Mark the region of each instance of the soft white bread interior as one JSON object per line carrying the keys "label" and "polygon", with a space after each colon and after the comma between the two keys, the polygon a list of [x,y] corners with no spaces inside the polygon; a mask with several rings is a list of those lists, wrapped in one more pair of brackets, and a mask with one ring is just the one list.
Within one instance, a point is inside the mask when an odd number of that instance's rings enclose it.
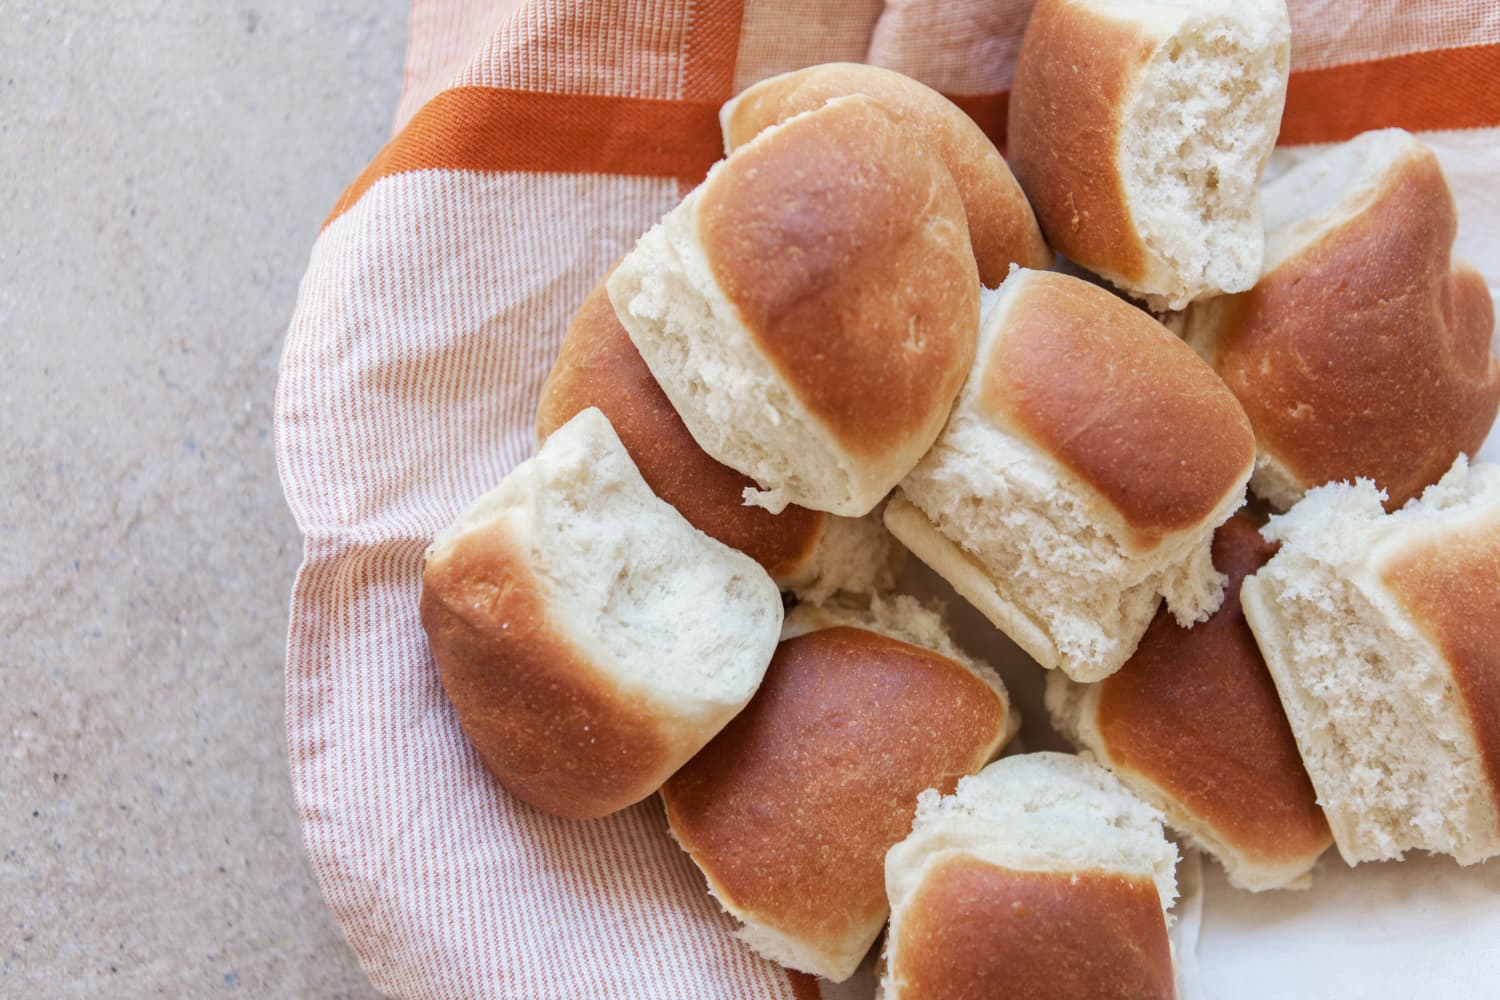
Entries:
{"label": "soft white bread interior", "polygon": [[698,446],[619,322],[601,281],[585,300],[569,325],[557,358],[542,390],[535,424],[539,444],[580,411],[593,406],[603,411],[653,493],[677,509],[695,528],[759,561],[781,588],[817,601],[836,593],[866,594],[892,586],[904,555],[875,512],[863,518],[844,518],[792,505],[778,514],[743,503],[743,491],[755,482],[711,458]]}
{"label": "soft white bread interior", "polygon": [[839,595],[852,598],[865,597],[889,590],[893,586],[905,563],[906,551],[892,536],[883,521],[883,505],[863,517],[851,518],[828,515],[811,549],[792,571],[777,580],[780,585],[803,601],[817,603],[830,600]]}
{"label": "soft white bread interior", "polygon": [[1167,910],[1176,899],[1177,848],[1164,836],[1160,815],[1097,765],[1069,754],[1041,753],[1007,757],[958,782],[955,794],[922,793],[911,833],[886,854],[886,886],[892,912],[882,982],[885,1000],[934,1000],[951,997],[1172,997],[1174,988]]}
{"label": "soft white bread interior", "polygon": [[1259,180],[1280,128],[1290,62],[1290,22],[1285,0],[1039,0],[1028,23],[1011,90],[1008,149],[1013,170],[1032,203],[1048,241],[1062,253],[1157,308],[1180,309],[1193,299],[1250,288],[1260,271],[1263,248]]}
{"label": "soft white bread interior", "polygon": [[743,925],[738,935],[761,954],[784,965],[840,982],[853,974],[888,917],[882,867],[886,851],[909,831],[920,792],[934,786],[947,790],[994,758],[1015,728],[1008,697],[993,671],[954,647],[938,614],[909,598],[876,599],[869,605],[800,606],[788,616],[788,627],[760,691],[743,713],[662,788],[671,832],[703,872],[714,897]]}
{"label": "soft white bread interior", "polygon": [[1043,666],[1082,681],[1101,679],[1124,664],[1147,627],[1162,596],[1183,625],[1204,619],[1219,606],[1223,585],[1208,556],[1214,529],[1241,505],[1254,457],[1253,436],[1241,409],[1213,371],[1161,325],[1099,287],[1056,273],[1016,270],[987,304],[977,362],[940,440],[905,480],[885,511],[891,532]]}
{"label": "soft white bread interior", "polygon": [[974,356],[979,284],[959,191],[939,158],[876,102],[861,96],[842,97],[764,131],[712,170],[706,180],[642,239],[608,280],[608,292],[621,322],[702,450],[761,484],[746,498],[777,513],[789,502],[846,516],[867,515],[922,455],[937,435]]}
{"label": "soft white bread interior", "polygon": [[1500,483],[1500,467],[1469,466],[1462,456],[1442,479],[1400,510],[1386,515],[1380,493],[1369,480],[1315,488],[1287,514],[1273,518],[1264,533],[1282,546],[1278,555],[1243,585],[1242,605],[1276,683],[1299,747],[1341,853],[1349,863],[1400,857],[1408,848],[1450,854],[1466,865],[1500,853]]}
{"label": "soft white bread interior", "polygon": [[601,411],[590,407],[552,434],[543,448],[435,536],[424,566],[421,613],[442,680],[462,727],[490,772],[512,793],[539,809],[570,818],[592,818],[623,808],[650,795],[739,711],[755,691],[772,656],[783,617],[779,591],[758,563],[699,532],[651,492]]}
{"label": "soft white bread interior", "polygon": [[1261,278],[1250,292],[1195,304],[1186,314],[1185,338],[1218,370],[1244,406],[1256,433],[1258,452],[1251,490],[1283,512],[1311,488],[1327,482],[1369,478],[1388,493],[1388,509],[1397,509],[1444,473],[1458,454],[1473,454],[1486,438],[1500,405],[1500,363],[1490,351],[1495,312],[1486,282],[1472,267],[1451,257],[1457,226],[1456,206],[1436,157],[1424,144],[1400,129],[1364,133],[1294,167],[1264,186],[1267,255]]}
{"label": "soft white bread interior", "polygon": [[1260,568],[1275,552],[1249,516],[1235,515],[1214,533],[1213,565],[1228,576],[1224,605],[1209,619],[1186,630],[1159,611],[1131,659],[1117,672],[1097,684],[1080,685],[1056,671],[1047,675],[1046,706],[1055,726],[1165,816],[1168,824],[1221,862],[1232,884],[1251,891],[1310,886],[1310,870],[1333,841],[1272,680],[1244,618],[1239,595],[1243,579]]}
{"label": "soft white bread interior", "polygon": [[877,66],[851,63],[824,63],[761,80],[722,106],[720,116],[726,151],[732,151],[769,126],[848,94],[862,94],[879,102],[939,155],[955,180],[962,199],[981,282],[988,287],[999,286],[1011,264],[1034,268],[1048,268],[1053,259],[1026,198],[998,150],[972,118],[939,92],[903,74]]}

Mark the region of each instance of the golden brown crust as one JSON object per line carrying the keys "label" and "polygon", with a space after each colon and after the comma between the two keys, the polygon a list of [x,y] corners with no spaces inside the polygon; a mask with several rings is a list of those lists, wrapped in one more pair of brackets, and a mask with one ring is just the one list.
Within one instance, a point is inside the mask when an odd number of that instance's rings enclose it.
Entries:
{"label": "golden brown crust", "polygon": [[1007,132],[1009,164],[1032,206],[1048,243],[1067,257],[1112,280],[1138,286],[1148,275],[1148,255],[1134,228],[1116,155],[1126,104],[1135,85],[1157,48],[1157,41],[1136,25],[1105,18],[1073,0],[1039,0],[1028,21],[1010,92]]}
{"label": "golden brown crust", "polygon": [[1319,855],[1333,839],[1304,767],[1275,686],[1242,612],[1238,596],[1244,579],[1268,561],[1277,548],[1263,540],[1251,519],[1236,515],[1217,530],[1212,547],[1213,565],[1228,576],[1223,606],[1212,617],[1190,629],[1182,629],[1165,610],[1158,613],[1129,662],[1100,685],[1094,724],[1113,770],[1135,774],[1160,790],[1173,804],[1193,821],[1178,827],[1206,826],[1217,841],[1252,863],[1272,867]]}
{"label": "golden brown crust", "polygon": [[1308,489],[1332,481],[1372,478],[1389,493],[1388,509],[1394,510],[1441,477],[1460,452],[1471,454],[1483,443],[1500,406],[1500,362],[1489,352],[1494,308],[1484,279],[1469,267],[1449,268],[1457,222],[1453,200],[1435,157],[1425,149],[1391,169],[1367,208],[1280,264],[1251,290],[1228,301],[1214,364],[1246,409],[1263,452]]}
{"label": "golden brown crust", "polygon": [[1500,514],[1492,514],[1482,520],[1409,546],[1381,568],[1381,579],[1423,634],[1439,649],[1448,664],[1482,757],[1483,768],[1496,809],[1500,813]]}
{"label": "golden brown crust", "polygon": [[877,101],[937,153],[954,178],[963,203],[981,283],[994,288],[1004,280],[1011,262],[1027,268],[1047,268],[1053,261],[1030,206],[1005,161],[977,124],[951,101],[938,92],[902,74],[878,67],[851,63],[827,63],[763,80],[740,94],[727,113],[724,123],[726,147],[734,149],[764,129],[802,112],[818,108],[835,98],[859,93]]}
{"label": "golden brown crust", "polygon": [[432,554],[424,570],[419,614],[437,662],[441,681],[463,730],[491,774],[512,794],[538,809],[561,817],[579,819],[602,816],[649,796],[671,771],[663,763],[680,759],[682,749],[666,736],[651,707],[620,692],[561,631],[547,612],[544,586],[531,569],[528,556],[506,531],[494,529],[467,533],[461,543]]}
{"label": "golden brown crust", "polygon": [[1023,436],[1055,459],[1114,506],[1139,543],[1145,545],[1170,533],[1198,528],[1245,482],[1253,463],[1255,444],[1247,417],[1223,382],[1189,347],[1154,320],[1097,286],[1058,273],[1028,272],[1011,280],[1025,280],[1002,304],[1004,326],[983,364],[979,408],[1005,430]]}
{"label": "golden brown crust", "polygon": [[649,370],[615,313],[602,280],[585,300],[567,331],[558,358],[543,388],[537,416],[537,435],[540,441],[586,407],[595,406],[605,413],[652,491],[682,514],[694,527],[755,559],[774,577],[782,581],[795,575],[812,555],[828,515],[793,505],[778,515],[743,503],[743,490],[756,486],[752,480],[712,459],[698,445]]}
{"label": "golden brown crust", "polygon": [[787,123],[740,148],[699,190],[695,216],[698,234],[717,281],[765,355],[807,409],[855,459],[887,460],[893,450],[936,438],[972,361],[978,321],[978,278],[958,191],[943,164],[875,101],[849,96]]}
{"label": "golden brown crust", "polygon": [[745,919],[766,924],[819,950],[841,951],[849,943],[872,938],[885,918],[884,855],[911,830],[918,793],[932,786],[951,794],[959,778],[977,771],[997,753],[1007,725],[1007,706],[992,688],[964,666],[937,653],[864,630],[840,626],[782,641],[754,700],[712,742],[667,782],[661,791],[673,833],[703,871],[725,907]]}
{"label": "golden brown crust", "polygon": [[1151,877],[1131,878],[1107,871],[1043,872],[1010,870],[963,853],[936,859],[905,906],[889,952],[890,974],[898,1000],[991,1000],[998,997],[1069,1000],[1166,1000],[1175,996],[1171,951],[1160,899]]}

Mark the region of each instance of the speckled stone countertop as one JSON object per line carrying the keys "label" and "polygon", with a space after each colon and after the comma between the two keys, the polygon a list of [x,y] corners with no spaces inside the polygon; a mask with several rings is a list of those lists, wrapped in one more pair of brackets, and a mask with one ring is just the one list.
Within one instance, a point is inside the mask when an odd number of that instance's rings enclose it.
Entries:
{"label": "speckled stone countertop", "polygon": [[202,996],[349,997],[373,995],[305,864],[285,763],[283,672],[287,595],[301,544],[277,482],[271,439],[272,400],[281,342],[310,246],[329,207],[386,138],[401,80],[407,9],[401,0],[300,2],[56,4],[26,1],[0,5],[0,192],[4,191],[0,316],[6,373],[0,381],[0,629],[0,996]]}

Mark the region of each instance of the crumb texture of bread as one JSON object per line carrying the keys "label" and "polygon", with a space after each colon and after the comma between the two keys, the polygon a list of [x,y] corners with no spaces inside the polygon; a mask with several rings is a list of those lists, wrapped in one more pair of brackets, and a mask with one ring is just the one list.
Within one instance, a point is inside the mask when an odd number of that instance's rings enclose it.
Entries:
{"label": "crumb texture of bread", "polygon": [[[909,830],[921,791],[934,786],[947,790],[994,758],[1011,730],[1004,690],[967,663],[877,632],[846,624],[830,624],[782,640],[757,697],[705,749],[666,783],[661,792],[672,833],[704,874],[713,895],[744,927],[739,936],[764,955],[790,967],[841,982],[853,973],[881,931],[888,913],[881,868],[886,851]],[[919,606],[896,603],[869,614],[904,627],[921,616]],[[862,618],[851,609],[845,620]]]}
{"label": "crumb texture of bread", "polygon": [[[1500,467],[1468,466],[1462,456],[1439,482],[1397,512],[1385,514],[1382,495],[1369,480],[1321,486],[1267,526],[1265,535],[1283,545],[1277,556],[1245,584],[1242,603],[1276,681],[1303,758],[1341,853],[1348,863],[1398,858],[1410,848],[1449,854],[1466,865],[1500,852],[1500,825],[1493,771],[1496,726],[1484,717],[1494,709],[1500,664],[1493,635],[1500,577],[1488,573],[1468,579],[1444,598],[1476,611],[1461,627],[1480,629],[1489,652],[1466,659],[1449,648],[1456,626],[1437,615],[1423,621],[1402,581],[1427,579],[1435,560],[1451,556],[1455,542],[1490,568],[1500,561]],[[1469,701],[1477,686],[1482,695],[1478,704]]]}
{"label": "crumb texture of bread", "polygon": [[[1172,997],[1173,985],[1167,911],[1175,900],[1177,849],[1163,834],[1161,816],[1099,765],[1070,754],[1042,753],[1008,757],[961,781],[952,795],[929,790],[921,795],[911,833],[887,853],[885,871],[892,918],[886,941],[882,989],[889,1000],[1016,995],[1058,996],[1093,995],[1092,986],[1129,981],[1142,987],[1128,996]],[[1064,981],[1082,993],[1056,992]],[[1101,952],[1115,961],[1094,964]]]}
{"label": "crumb texture of bread", "polygon": [[1239,595],[1243,579],[1264,565],[1274,552],[1250,518],[1238,514],[1218,529],[1213,546],[1213,564],[1229,576],[1223,607],[1206,621],[1186,630],[1159,612],[1132,657],[1121,670],[1095,685],[1078,685],[1056,671],[1047,677],[1046,705],[1056,728],[1114,772],[1126,786],[1164,813],[1170,826],[1221,862],[1232,884],[1250,891],[1310,886],[1309,870],[1333,841],[1272,680],[1242,614]]}
{"label": "crumb texture of bread", "polygon": [[777,581],[803,601],[818,603],[837,595],[866,596],[888,590],[893,587],[905,559],[905,551],[884,526],[882,506],[861,518],[846,518],[828,515],[808,555],[793,572]]}
{"label": "crumb texture of bread", "polygon": [[1031,200],[1047,240],[1060,252],[1158,310],[1180,309],[1193,300],[1250,288],[1260,271],[1263,250],[1259,182],[1279,130],[1290,64],[1290,20],[1284,0],[1039,0],[1028,23],[1010,96],[1011,164]]}
{"label": "crumb texture of bread", "polygon": [[1217,369],[1242,403],[1255,429],[1259,456],[1250,489],[1283,512],[1310,488],[1329,482],[1370,478],[1388,494],[1387,509],[1397,509],[1441,476],[1459,454],[1472,454],[1482,445],[1500,409],[1500,363],[1490,350],[1495,311],[1487,283],[1472,267],[1451,257],[1458,224],[1455,204],[1435,153],[1403,130],[1387,129],[1363,134],[1303,162],[1264,186],[1268,251],[1264,273],[1251,291],[1191,307],[1185,336]]}
{"label": "crumb texture of bread", "polygon": [[[774,582],[756,562],[697,531],[677,512],[652,494],[601,411],[589,407],[552,435],[543,449],[436,535],[424,569],[423,616],[444,683],[467,734],[501,784],[533,805],[564,816],[598,816],[646,797],[737,713],[754,693],[772,656],[782,622],[782,602]],[[630,761],[632,774],[621,775],[621,761]]]}
{"label": "crumb texture of bread", "polygon": [[539,444],[577,413],[591,406],[599,408],[609,420],[648,485],[656,495],[677,509],[689,522],[712,537],[755,558],[784,589],[798,582],[830,576],[835,567],[857,576],[852,555],[839,566],[820,569],[828,560],[815,551],[829,539],[843,540],[849,532],[825,530],[828,514],[791,506],[778,515],[743,504],[743,491],[755,482],[709,457],[696,443],[619,322],[602,280],[584,301],[569,326],[556,361],[542,389],[536,424]]}
{"label": "crumb texture of bread", "polygon": [[[1161,597],[1183,626],[1204,619],[1220,606],[1223,579],[1209,557],[1213,529],[1241,505],[1254,451],[1253,438],[1239,406],[1208,367],[1158,324],[1105,292],[1074,279],[1017,269],[983,317],[978,363],[937,443],[903,482],[886,518],[897,538],[942,575],[1045,667],[1061,669],[1076,681],[1098,680],[1123,665],[1151,621]],[[1087,330],[1114,319],[1145,324],[1106,350],[1088,346]],[[1080,295],[1087,299],[1074,331],[1058,299]],[[1136,375],[1143,384],[1144,401],[1122,387]],[[1190,454],[1201,458],[1188,477],[1179,459]],[[1076,333],[1080,348],[1057,346]],[[1017,341],[1050,343],[1036,352]]]}
{"label": "crumb texture of bread", "polygon": [[1121,169],[1128,208],[1145,246],[1175,278],[1177,285],[1166,290],[1139,289],[1154,307],[1180,309],[1196,298],[1251,288],[1261,271],[1264,243],[1259,182],[1278,133],[1288,80],[1290,27],[1284,0],[1229,0],[1185,5],[1196,9],[1152,56],[1126,113],[1120,135]]}
{"label": "crumb texture of bread", "polygon": [[[826,430],[817,422],[755,345],[738,312],[714,280],[706,255],[692,232],[697,189],[642,237],[609,280],[608,289],[616,311],[695,440],[707,452],[761,484],[779,484],[772,490],[749,490],[770,513],[781,514],[795,495],[837,497],[832,506],[846,507],[854,500],[853,472]],[[777,428],[780,436],[798,441],[799,459],[762,436],[737,433],[736,429],[768,425]]]}

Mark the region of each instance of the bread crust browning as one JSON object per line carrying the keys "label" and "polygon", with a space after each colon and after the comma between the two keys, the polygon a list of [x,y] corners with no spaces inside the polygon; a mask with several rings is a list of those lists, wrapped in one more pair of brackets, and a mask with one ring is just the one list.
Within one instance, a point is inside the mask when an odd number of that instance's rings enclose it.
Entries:
{"label": "bread crust browning", "polygon": [[1047,268],[1053,260],[1028,201],[1001,154],[969,116],[938,92],[900,73],[874,66],[850,63],[827,63],[761,81],[740,94],[722,113],[726,150],[733,150],[766,128],[842,96],[861,94],[872,98],[914,132],[938,154],[956,182],[964,208],[982,285],[995,288],[1005,279],[1011,262],[1030,268]]}
{"label": "bread crust browning", "polygon": [[1135,86],[1153,57],[1159,41],[1137,24],[1106,18],[1074,0],[1038,0],[1026,28],[1010,92],[1007,149],[1010,166],[1033,207],[1047,242],[1062,254],[1124,287],[1143,287],[1152,275],[1152,260],[1135,229],[1117,156],[1125,111]]}
{"label": "bread crust browning", "polygon": [[1500,513],[1492,513],[1476,523],[1408,545],[1382,566],[1379,578],[1424,636],[1440,650],[1447,664],[1481,756],[1482,765],[1497,816],[1497,831],[1500,835]]}
{"label": "bread crust browning", "polygon": [[935,857],[903,909],[888,958],[892,1000],[985,1000],[1001,997],[1113,1000],[1169,1000],[1175,996],[1171,951],[1160,899],[1151,877],[1129,877],[1109,871],[1023,871],[1002,867],[968,854],[952,853]]}
{"label": "bread crust browning", "polygon": [[1365,207],[1274,267],[1253,289],[1225,301],[1213,363],[1246,409],[1265,457],[1305,490],[1329,482],[1371,478],[1388,493],[1387,510],[1396,510],[1443,474],[1459,453],[1472,454],[1484,441],[1500,407],[1500,362],[1489,352],[1494,308],[1484,279],[1468,265],[1449,266],[1457,225],[1455,205],[1435,156],[1416,144],[1388,171]]}
{"label": "bread crust browning", "polygon": [[695,226],[719,287],[739,313],[751,337],[803,405],[853,459],[909,468],[938,434],[973,359],[978,321],[978,278],[958,190],[944,165],[891,115],[866,97],[846,97],[789,122],[739,150],[698,191]]}
{"label": "bread crust browning", "polygon": [[1007,705],[997,692],[965,666],[940,654],[862,629],[839,625],[782,641],[756,697],[713,741],[667,782],[661,791],[672,832],[705,875],[724,908],[748,924],[766,925],[823,956],[824,968],[811,970],[838,980],[850,975],[884,923],[887,910],[883,865],[886,851],[910,832],[918,794],[931,786],[951,793],[959,778],[977,770],[996,755],[1008,730]]}
{"label": "bread crust browning", "polygon": [[682,756],[682,742],[670,739],[658,720],[659,710],[623,690],[599,670],[547,612],[546,586],[531,567],[529,555],[512,532],[490,528],[465,534],[461,543],[431,553],[424,569],[419,614],[438,666],[439,676],[463,730],[488,771],[514,796],[547,813],[576,820],[601,817],[651,795]]}
{"label": "bread crust browning", "polygon": [[1146,798],[1162,808],[1172,825],[1192,835],[1221,858],[1235,883],[1256,890],[1285,886],[1304,874],[1332,843],[1332,836],[1303,763],[1274,683],[1244,616],[1239,600],[1240,584],[1273,556],[1277,547],[1263,540],[1251,518],[1233,517],[1216,532],[1211,555],[1216,568],[1228,576],[1223,606],[1211,618],[1189,630],[1180,628],[1165,611],[1159,612],[1126,666],[1100,683],[1087,720],[1080,719],[1085,741],[1124,781],[1145,786]]}
{"label": "bread crust browning", "polygon": [[538,440],[544,439],[581,410],[594,405],[603,411],[654,494],[677,509],[695,528],[757,560],[780,583],[794,576],[810,559],[829,515],[790,504],[779,516],[743,503],[743,490],[756,486],[753,480],[714,460],[697,444],[619,322],[602,280],[585,300],[570,325],[553,368],[542,390],[536,422]]}
{"label": "bread crust browning", "polygon": [[985,358],[978,406],[999,428],[1022,437],[1052,457],[1104,498],[1122,519],[1133,541],[1143,549],[1176,532],[1200,528],[1233,494],[1241,491],[1253,465],[1256,445],[1248,418],[1225,384],[1189,347],[1150,317],[1096,286],[1058,273],[1028,272],[1008,307],[1003,330]]}

